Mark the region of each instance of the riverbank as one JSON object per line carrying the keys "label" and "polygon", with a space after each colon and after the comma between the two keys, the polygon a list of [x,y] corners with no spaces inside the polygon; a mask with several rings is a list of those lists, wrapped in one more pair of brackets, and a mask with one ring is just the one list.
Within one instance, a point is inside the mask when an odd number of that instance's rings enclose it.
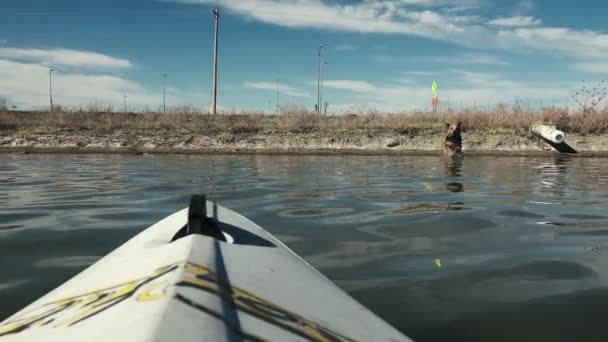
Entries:
{"label": "riverbank", "polygon": [[303,113],[280,116],[270,116],[258,114],[214,115],[191,113],[153,113],[131,114],[105,113],[0,113],[0,151],[8,152],[154,153],[281,153],[434,154],[439,152],[445,122],[463,121],[463,150],[472,154],[544,154],[551,148],[529,132],[529,124],[538,121],[552,123],[566,132],[566,142],[579,152],[598,155],[608,152],[608,115],[599,113],[594,114],[570,113],[558,109],[530,112],[505,109],[501,112],[413,113],[390,115],[371,114],[324,117]]}

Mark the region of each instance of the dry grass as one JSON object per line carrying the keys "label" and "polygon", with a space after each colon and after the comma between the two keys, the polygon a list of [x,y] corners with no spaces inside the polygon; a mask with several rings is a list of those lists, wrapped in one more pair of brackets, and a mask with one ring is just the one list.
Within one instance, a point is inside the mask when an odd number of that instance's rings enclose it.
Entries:
{"label": "dry grass", "polygon": [[470,110],[436,113],[422,112],[383,114],[371,112],[346,113],[340,116],[319,116],[301,109],[295,108],[290,109],[280,116],[257,113],[212,115],[185,108],[176,109],[166,114],[152,112],[136,113],[114,113],[97,109],[72,112],[0,112],[0,131],[6,133],[16,132],[33,133],[77,132],[81,131],[99,135],[120,132],[154,135],[165,132],[211,134],[298,133],[314,133],[351,132],[361,134],[378,132],[410,135],[436,133],[442,131],[444,122],[462,121],[466,130],[492,132],[505,130],[526,135],[531,124],[538,121],[555,124],[558,128],[570,133],[597,134],[608,132],[608,111],[580,112],[569,112],[565,109],[551,107],[538,111],[529,111],[520,106],[511,107],[504,105],[500,105],[490,112]]}

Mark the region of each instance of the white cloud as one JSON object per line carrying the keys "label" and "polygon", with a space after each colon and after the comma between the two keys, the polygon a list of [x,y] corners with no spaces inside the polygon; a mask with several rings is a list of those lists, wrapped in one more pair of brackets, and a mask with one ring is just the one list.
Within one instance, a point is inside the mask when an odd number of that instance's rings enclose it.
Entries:
{"label": "white cloud", "polygon": [[498,65],[508,65],[509,63],[503,60],[496,56],[488,54],[480,53],[466,53],[461,56],[462,61],[466,64],[475,64]]}
{"label": "white cloud", "polygon": [[[438,34],[442,36],[447,32],[452,32],[461,30],[451,22],[460,20],[458,16],[445,16],[428,10],[420,11],[409,10],[404,11],[403,3],[377,0],[368,0],[355,4],[329,4],[320,0],[310,0],[306,1],[294,0],[227,0],[222,2],[224,8],[240,15],[273,25],[296,28],[313,28],[352,32],[369,33],[375,32],[380,33],[407,34],[418,35],[432,38]],[[174,0],[178,2],[212,4],[216,2],[213,0]],[[431,30],[429,26],[433,26]]]}
{"label": "white cloud", "polygon": [[[367,0],[355,3],[329,2],[318,0],[226,0],[221,3],[227,10],[242,16],[272,25],[294,28],[310,28],[345,32],[397,34],[415,36],[439,41],[448,42],[471,48],[497,49],[512,52],[525,52],[534,51],[573,58],[580,61],[608,58],[608,34],[601,31],[585,30],[563,27],[542,27],[540,20],[532,17],[499,18],[497,22],[511,26],[498,26],[487,24],[490,18],[483,18],[482,13],[462,15],[448,10],[460,6],[460,2],[446,0],[442,1],[404,0],[399,1]],[[522,1],[517,4],[518,12],[529,11],[534,5],[529,1]],[[217,0],[173,0],[190,3],[214,4]],[[513,26],[513,24],[533,24],[538,26]],[[442,4],[445,8],[436,8]]]}
{"label": "white cloud", "polygon": [[354,92],[369,92],[374,90],[375,88],[373,85],[365,81],[347,80],[323,80],[323,88],[329,88]]}
{"label": "white cloud", "polygon": [[15,15],[20,16],[41,16],[45,17],[52,16],[77,16],[82,14],[78,12],[71,12],[49,11],[29,11],[27,12],[16,12]]}
{"label": "white cloud", "polygon": [[397,0],[396,2],[409,5],[415,5],[423,7],[438,7],[449,6],[450,9],[455,8],[459,10],[476,8],[480,6],[480,1],[478,0],[424,0]]}
{"label": "white cloud", "polygon": [[[567,87],[562,84],[542,85],[533,85],[505,78],[498,75],[470,71],[459,69],[453,69],[451,78],[458,86],[453,89],[439,82],[439,96],[441,103],[449,103],[454,108],[464,106],[495,104],[501,102],[513,103],[516,99],[523,98],[536,106],[542,101],[568,98],[571,88]],[[430,83],[399,82],[395,79],[394,83],[382,84],[374,84],[359,80],[340,80],[338,81],[328,81],[332,88],[346,91],[346,95],[350,100],[351,106],[357,106],[363,104],[368,107],[386,111],[407,111],[413,108],[421,109],[426,108],[430,109],[431,101],[431,88]]]}
{"label": "white cloud", "polygon": [[392,56],[384,54],[377,54],[372,57],[376,62],[384,64],[390,64],[394,59]]}
{"label": "white cloud", "polygon": [[416,70],[412,71],[406,71],[402,73],[404,74],[418,76],[431,76],[435,74],[435,73],[431,71],[419,70]]}
{"label": "white cloud", "polygon": [[[257,82],[245,82],[243,85],[245,88],[270,91],[277,92],[277,82],[259,81]],[[279,83],[279,90],[280,94],[284,94],[285,95],[295,97],[310,98],[312,97],[309,92],[297,89],[287,85]]]}
{"label": "white cloud", "polygon": [[592,62],[578,63],[575,65],[577,69],[587,72],[591,73],[595,73],[608,74],[608,65],[606,62],[602,61],[597,61],[599,62]]}
{"label": "white cloud", "polygon": [[498,36],[497,43],[503,47],[522,48],[526,48],[532,50],[542,50],[550,54],[572,57],[581,60],[586,60],[603,59],[608,58],[608,35],[587,30],[585,31],[562,28],[539,27],[537,28],[518,28],[511,30],[502,30],[498,32]]}
{"label": "white cloud", "polygon": [[[141,84],[117,76],[96,74],[92,75],[79,72],[55,72],[53,76],[53,97],[56,104],[69,107],[97,103],[105,105],[112,105],[118,109],[122,109],[123,94],[128,94],[128,103],[130,108],[141,108],[147,106],[154,108],[162,102],[162,94],[149,91]],[[49,95],[49,75],[47,66],[40,64],[19,62],[0,59],[0,93],[8,98],[10,104],[14,104],[23,109],[42,108],[48,107]],[[174,98],[174,102],[179,101]]]}
{"label": "white cloud", "polygon": [[55,67],[85,68],[89,69],[93,68],[104,69],[120,69],[132,67],[132,61],[94,52],[65,49],[48,49],[50,50],[36,49],[8,48],[0,48],[0,58],[23,62],[30,62]]}
{"label": "white cloud", "polygon": [[458,75],[462,81],[469,85],[492,88],[524,88],[527,86],[525,84],[518,82],[507,80],[494,74],[490,74],[470,71],[458,69],[451,69],[450,71]]}
{"label": "white cloud", "polygon": [[354,51],[358,49],[358,47],[354,45],[350,44],[342,44],[334,47],[334,50],[337,51],[341,52],[350,51]]}
{"label": "white cloud", "polygon": [[440,56],[442,57],[426,58],[431,59],[436,63],[442,64],[461,65],[502,65],[509,65],[509,63],[502,59],[494,55],[483,53],[466,53],[459,55],[450,57]]}
{"label": "white cloud", "polygon": [[450,7],[445,7],[439,8],[440,11],[444,13],[448,13],[448,14],[452,13],[469,12],[478,8],[481,7],[479,3],[476,2],[472,4],[466,5],[468,4],[461,4],[457,2],[457,4]]}
{"label": "white cloud", "polygon": [[515,5],[514,12],[515,14],[522,15],[529,13],[534,10],[535,6],[533,0],[521,0]]}
{"label": "white cloud", "polygon": [[514,16],[516,17],[499,18],[489,21],[488,24],[496,26],[513,27],[523,27],[538,26],[542,24],[542,22],[540,19],[529,16]]}
{"label": "white cloud", "polygon": [[400,84],[415,84],[417,83],[416,80],[410,78],[406,78],[394,77],[389,80],[391,81]]}

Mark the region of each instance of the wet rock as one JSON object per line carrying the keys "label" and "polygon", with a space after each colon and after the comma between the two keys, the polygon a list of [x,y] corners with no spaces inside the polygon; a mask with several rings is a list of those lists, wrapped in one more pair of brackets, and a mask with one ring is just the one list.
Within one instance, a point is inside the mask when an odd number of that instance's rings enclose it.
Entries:
{"label": "wet rock", "polygon": [[26,139],[16,138],[18,139],[14,139],[10,144],[10,146],[17,147],[31,147],[35,144],[33,142],[25,140]]}
{"label": "wet rock", "polygon": [[385,143],[386,147],[395,147],[400,145],[400,141],[394,138],[388,138]]}
{"label": "wet rock", "polygon": [[188,145],[193,143],[191,142],[193,142],[195,137],[194,136],[190,136],[189,138],[184,141],[184,145]]}
{"label": "wet rock", "polygon": [[85,148],[102,148],[106,147],[106,145],[100,142],[93,142],[95,143],[90,143],[85,146]]}
{"label": "wet rock", "polygon": [[75,143],[71,142],[69,143],[63,143],[58,146],[61,148],[78,148],[78,145]]}
{"label": "wet rock", "polygon": [[157,147],[157,145],[147,142],[149,143],[145,143],[142,147],[144,149],[153,149]]}

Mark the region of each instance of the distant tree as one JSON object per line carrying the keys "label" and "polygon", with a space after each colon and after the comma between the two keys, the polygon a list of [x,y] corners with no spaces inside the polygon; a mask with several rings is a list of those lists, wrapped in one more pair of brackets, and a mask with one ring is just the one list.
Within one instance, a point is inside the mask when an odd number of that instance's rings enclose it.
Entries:
{"label": "distant tree", "polygon": [[608,86],[604,80],[600,81],[596,85],[592,87],[586,85],[584,79],[582,88],[573,95],[572,98],[574,101],[580,108],[584,114],[588,114],[596,112],[599,105],[602,104],[608,95]]}

